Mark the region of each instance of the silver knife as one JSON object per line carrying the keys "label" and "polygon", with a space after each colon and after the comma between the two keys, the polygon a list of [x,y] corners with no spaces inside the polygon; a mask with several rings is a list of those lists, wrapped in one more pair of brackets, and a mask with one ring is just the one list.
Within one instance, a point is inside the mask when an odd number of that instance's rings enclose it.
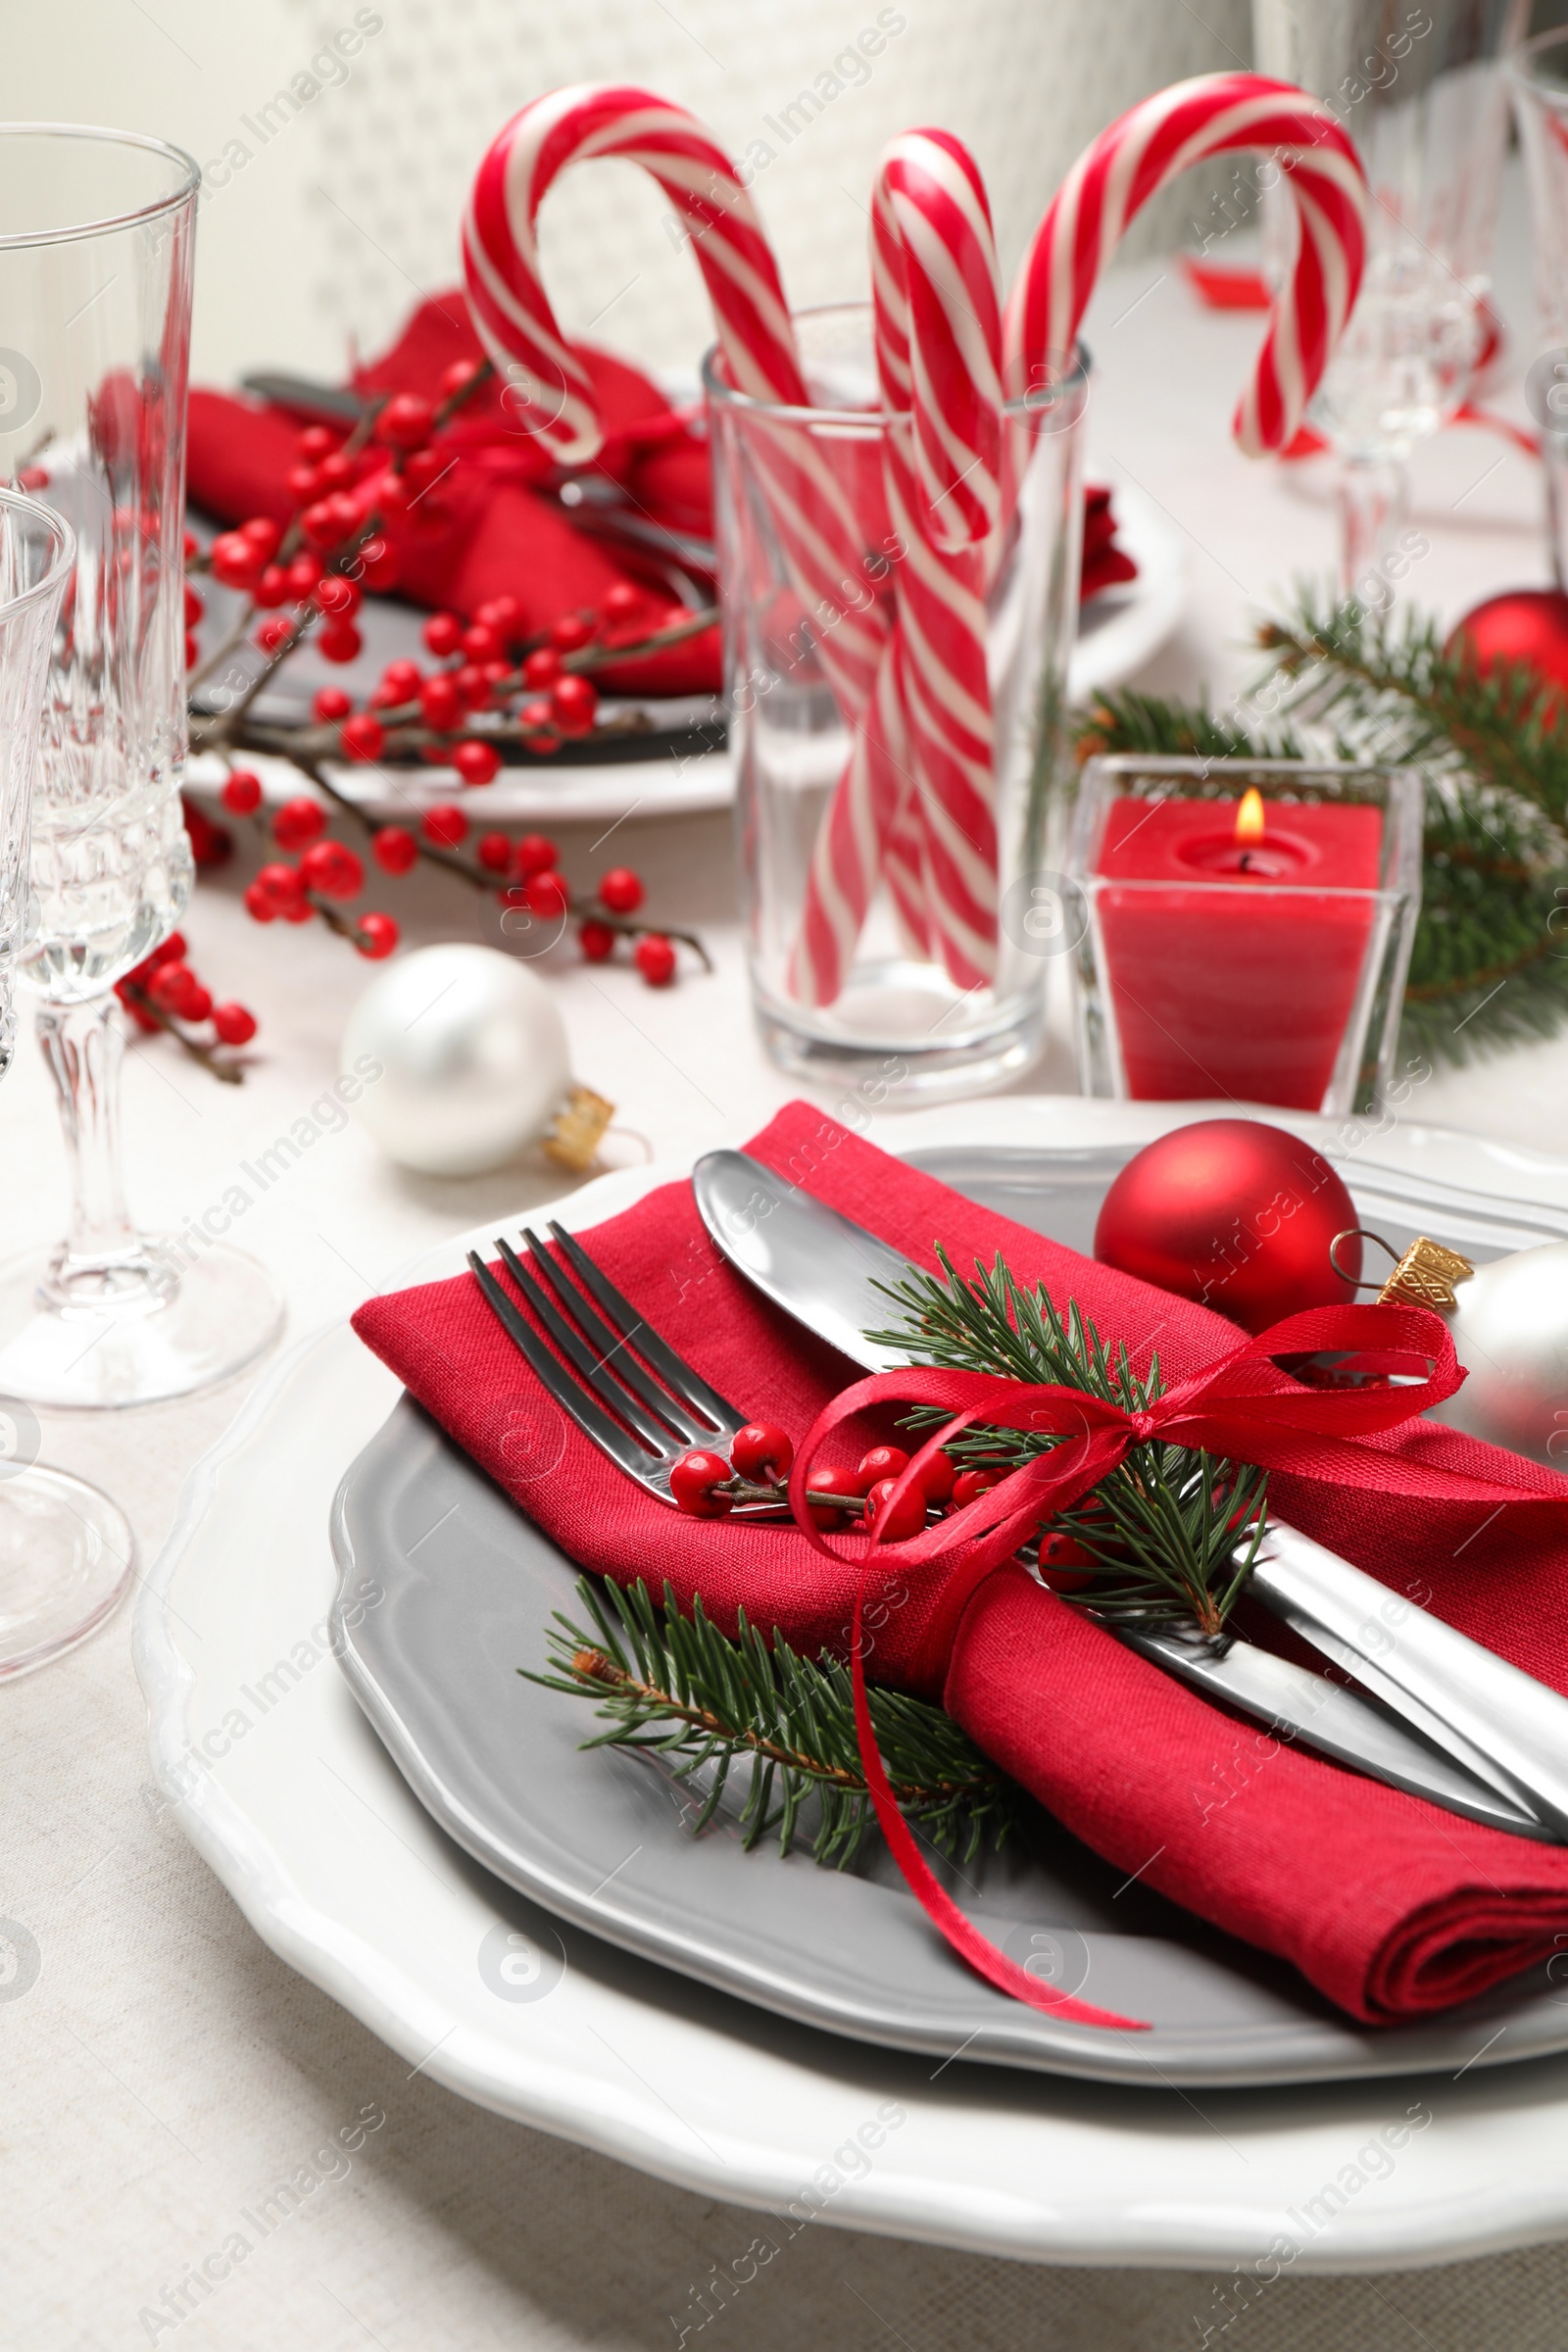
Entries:
{"label": "silver knife", "polygon": [[[1544,1841],[1568,1842],[1568,1701],[1284,1523],[1270,1519],[1254,1566],[1250,1590],[1298,1634],[1352,1674],[1363,1688],[1355,1692],[1233,1636],[1216,1644],[1179,1632],[1110,1628],[1123,1642],[1200,1690],[1372,1777],[1499,1830]],[[863,1336],[895,1319],[898,1307],[881,1287],[906,1279],[909,1263],[893,1248],[751,1156],[726,1150],[699,1159],[692,1178],[698,1207],[718,1249],[757,1288],[812,1332],[870,1372],[899,1368],[908,1356]]]}

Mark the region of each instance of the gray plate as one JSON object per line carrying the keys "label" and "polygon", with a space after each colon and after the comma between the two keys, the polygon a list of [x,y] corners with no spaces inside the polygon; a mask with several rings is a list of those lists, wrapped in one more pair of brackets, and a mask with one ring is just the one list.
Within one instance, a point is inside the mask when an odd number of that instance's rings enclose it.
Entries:
{"label": "gray plate", "polygon": [[[693,1800],[655,1763],[577,1745],[595,1727],[588,1704],[521,1681],[515,1669],[544,1662],[544,1627],[554,1608],[573,1609],[574,1567],[407,1397],[349,1470],[335,1501],[331,1534],[343,1591],[372,1578],[386,1597],[336,1632],[344,1667],[360,1702],[420,1801],[469,1853],[545,1908],[622,1946],[796,2020],[870,2041],[933,2054],[1120,2081],[1245,2084],[1411,2072],[1475,2063],[1478,2045],[1504,2023],[1482,2064],[1568,2048],[1568,1994],[1540,1972],[1434,2023],[1391,2032],[1354,2028],[1287,1966],[1233,1940],[1107,1866],[1040,1813],[1016,1851],[948,1876],[953,1894],[1005,1951],[1063,1989],[1152,2024],[1152,2033],[1125,2034],[1064,2024],[993,1991],[937,1937],[880,1847],[856,1874],[835,1874],[767,1846],[746,1855],[731,1813],[697,1840],[686,1833]],[[972,1198],[1087,1251],[1101,1199],[1131,1148],[1054,1152],[939,1151],[914,1155],[921,1165]],[[1568,1235],[1562,1211],[1494,1200],[1367,1168],[1353,1186],[1359,1216],[1401,1249],[1419,1228],[1480,1259]]]}

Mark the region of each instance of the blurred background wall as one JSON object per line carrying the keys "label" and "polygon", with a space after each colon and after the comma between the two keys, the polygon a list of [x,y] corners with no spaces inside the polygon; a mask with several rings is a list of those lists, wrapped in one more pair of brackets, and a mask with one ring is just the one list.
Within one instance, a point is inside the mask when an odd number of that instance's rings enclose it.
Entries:
{"label": "blurred background wall", "polygon": [[[927,122],[955,129],[974,147],[990,185],[1006,269],[1082,143],[1127,105],[1180,75],[1250,62],[1249,0],[51,0],[9,11],[9,109],[16,117],[100,122],[158,133],[187,147],[205,168],[194,353],[198,376],[217,382],[267,363],[336,375],[353,341],[373,352],[423,291],[455,282],[461,207],[486,142],[526,98],[564,82],[597,77],[640,81],[695,109],[736,155],[752,148],[758,197],[796,306],[865,294],[868,189],[877,149],[892,131]],[[633,167],[607,163],[567,176],[544,211],[546,270],[564,324],[659,366],[689,371],[710,335],[697,270],[665,231],[662,199]],[[1206,201],[1196,173],[1140,229],[1145,245],[1173,241]],[[874,58],[849,46],[869,29],[885,42]]]}

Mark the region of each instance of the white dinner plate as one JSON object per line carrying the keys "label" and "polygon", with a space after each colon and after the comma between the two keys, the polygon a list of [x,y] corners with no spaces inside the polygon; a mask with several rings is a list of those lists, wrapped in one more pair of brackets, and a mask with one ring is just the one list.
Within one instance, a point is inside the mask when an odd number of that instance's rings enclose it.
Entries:
{"label": "white dinner plate", "polygon": [[[138,1602],[135,1656],[151,1710],[154,1767],[190,1837],[270,1944],[416,2064],[466,2096],[717,2198],[896,2234],[1044,2260],[1334,2271],[1450,2260],[1568,2231],[1568,2060],[1262,2091],[1118,2088],[860,2046],[746,2006],[548,1918],[470,1861],[418,1805],[357,1706],[329,1649],[326,1621],[334,1587],[327,1515],[341,1473],[389,1413],[397,1382],[340,1324],[300,1345],[260,1387],[226,1436],[190,1476],[176,1524]],[[891,1149],[1010,1149],[1146,1139],[1204,1109],[1018,1099],[919,1113],[871,1132]],[[1400,1127],[1365,1145],[1361,1179],[1374,1159],[1477,1195],[1568,1209],[1568,1166],[1439,1130]],[[564,1223],[586,1228],[680,1171],[665,1165],[599,1178],[556,1208]],[[409,1280],[455,1272],[494,1221],[423,1258]],[[1307,1118],[1281,1121],[1327,1145],[1342,1131]]]}

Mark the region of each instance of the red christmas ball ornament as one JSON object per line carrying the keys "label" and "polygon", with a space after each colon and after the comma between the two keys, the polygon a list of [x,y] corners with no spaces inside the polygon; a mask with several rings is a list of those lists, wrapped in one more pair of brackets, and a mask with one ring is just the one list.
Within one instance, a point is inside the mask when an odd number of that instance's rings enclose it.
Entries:
{"label": "red christmas ball ornament", "polygon": [[[1446,648],[1450,658],[1466,658],[1484,675],[1499,665],[1520,665],[1534,670],[1548,686],[1568,691],[1568,594],[1555,590],[1520,590],[1488,599],[1463,617],[1452,632]],[[1551,703],[1560,704],[1560,694],[1552,694]]]}
{"label": "red christmas ball ornament", "polygon": [[[1282,1129],[1250,1119],[1217,1119],[1182,1127],[1145,1148],[1121,1170],[1103,1200],[1095,1235],[1095,1257],[1162,1289],[1206,1304],[1251,1333],[1306,1308],[1349,1302],[1354,1286],[1336,1272],[1328,1254],[1336,1236],[1357,1225],[1357,1213],[1346,1185],[1318,1151]],[[1338,1255],[1351,1277],[1360,1275],[1359,1242],[1346,1242]]]}

